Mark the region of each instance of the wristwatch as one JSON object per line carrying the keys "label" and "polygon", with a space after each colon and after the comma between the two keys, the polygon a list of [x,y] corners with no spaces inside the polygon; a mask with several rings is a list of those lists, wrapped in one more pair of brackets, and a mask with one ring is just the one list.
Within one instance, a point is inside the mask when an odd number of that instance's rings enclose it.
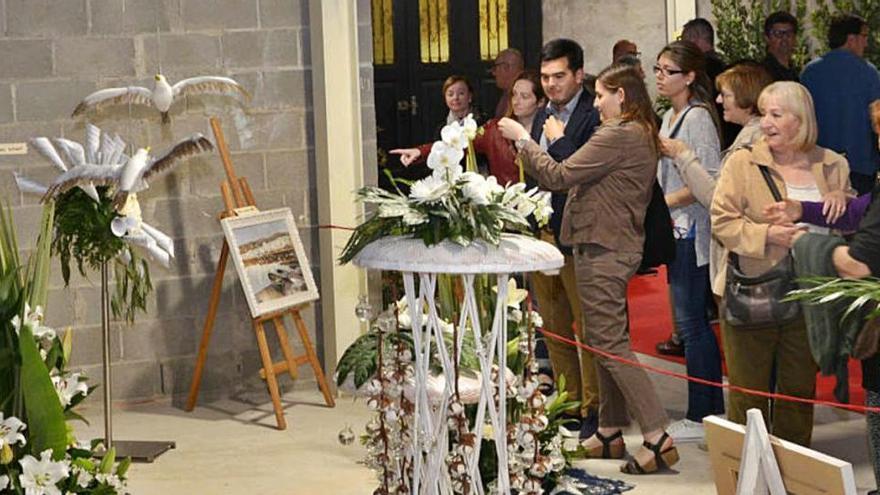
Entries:
{"label": "wristwatch", "polygon": [[521,151],[527,144],[532,139],[527,137],[523,137],[516,140],[515,143],[516,148]]}

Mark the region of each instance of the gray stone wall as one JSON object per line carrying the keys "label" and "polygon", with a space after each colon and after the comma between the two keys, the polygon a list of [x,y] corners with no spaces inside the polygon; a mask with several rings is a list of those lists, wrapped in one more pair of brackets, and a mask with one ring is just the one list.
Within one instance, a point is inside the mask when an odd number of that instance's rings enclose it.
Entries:
{"label": "gray stone wall", "polygon": [[654,77],[651,69],[658,53],[666,43],[666,0],[597,0],[589,2],[574,0],[542,0],[543,22],[543,35],[545,41],[560,37],[566,37],[578,41],[585,49],[585,72],[596,74],[611,63],[612,47],[617,40],[628,39],[636,43],[642,54],[643,67],[647,76],[646,82],[649,92],[655,93]]}
{"label": "gray stone wall", "polygon": [[[159,150],[197,130],[211,137],[208,116],[219,115],[238,175],[247,177],[261,208],[291,207],[316,277],[319,273],[316,222],[310,58],[307,0],[4,0],[0,3],[0,142],[21,142],[37,135],[60,136],[83,141],[83,122],[67,118],[80,98],[99,88],[133,84],[152,87],[152,76],[160,70],[173,82],[194,75],[226,75],[236,78],[254,95],[245,113],[231,111],[224,101],[208,98],[183,102],[172,107],[172,126],[163,128],[155,111],[121,109],[101,113],[90,120],[106,130],[117,132],[130,143]],[[113,390],[116,399],[132,399],[187,392],[208,303],[211,286],[223,239],[217,215],[223,208],[218,185],[225,175],[218,155],[192,161],[152,185],[140,198],[145,220],[174,237],[177,253],[171,269],[152,267],[154,288],[146,314],[138,316],[136,325],[112,324]],[[246,304],[233,267],[228,267],[202,386],[203,396],[240,392],[246,382],[261,386],[255,372],[260,365]],[[71,326],[74,338],[73,366],[85,368],[94,384],[101,383],[99,274],[88,270],[85,277],[75,275],[65,288],[57,264],[53,273],[47,321],[56,328]],[[46,182],[55,174],[35,153],[24,156],[0,156],[0,197],[12,205],[20,240],[25,246],[33,243],[41,208],[33,197],[22,197],[13,185],[12,174],[17,171]],[[375,136],[373,120],[370,58],[360,67],[363,84],[367,170],[375,165]],[[314,305],[305,314],[313,342],[322,341]],[[360,16],[363,38],[369,34],[369,2],[366,13]],[[313,380],[311,370],[301,368],[301,383]],[[297,352],[302,350],[294,331],[290,339]],[[274,332],[268,332],[270,345],[275,344]],[[290,386],[290,380],[281,378],[282,385]]]}

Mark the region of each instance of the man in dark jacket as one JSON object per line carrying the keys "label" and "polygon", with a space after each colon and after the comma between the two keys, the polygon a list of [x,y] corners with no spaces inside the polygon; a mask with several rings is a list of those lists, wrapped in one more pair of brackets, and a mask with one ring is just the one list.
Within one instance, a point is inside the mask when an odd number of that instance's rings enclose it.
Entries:
{"label": "man in dark jacket", "polygon": [[[565,160],[586,142],[599,124],[599,115],[593,106],[593,94],[584,88],[583,50],[577,42],[569,39],[554,39],[543,46],[541,53],[541,83],[549,102],[535,116],[531,131],[533,139],[557,161]],[[547,227],[539,234],[542,239],[555,244],[565,254],[565,264],[559,274],[552,276],[536,273],[531,280],[545,328],[552,332],[569,337],[575,336],[571,325],[577,320],[579,334],[583,334],[582,316],[575,279],[571,248],[560,243],[559,238],[566,199],[566,191],[554,191],[551,199],[554,212]],[[592,354],[552,339],[546,339],[554,374],[565,376],[570,399],[581,400],[581,419],[579,436],[583,439],[592,436],[596,431],[598,420],[598,386]],[[551,114],[565,124],[564,136],[551,141],[544,136],[543,124]],[[570,430],[578,425],[569,425]]]}

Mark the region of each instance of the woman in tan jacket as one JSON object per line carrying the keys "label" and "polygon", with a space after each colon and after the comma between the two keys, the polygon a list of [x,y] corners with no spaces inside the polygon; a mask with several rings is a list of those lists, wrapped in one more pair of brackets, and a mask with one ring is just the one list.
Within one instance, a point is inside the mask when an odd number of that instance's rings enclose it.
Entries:
{"label": "woman in tan jacket", "polygon": [[[764,136],[749,148],[734,152],[726,162],[717,184],[711,208],[712,231],[724,247],[738,254],[741,268],[749,277],[763,273],[787,256],[796,233],[805,227],[797,225],[774,225],[762,211],[775,200],[758,167],[766,165],[782,197],[813,201],[825,200],[830,208],[839,208],[849,190],[849,168],[846,160],[835,152],[816,146],[817,128],[811,95],[803,86],[794,82],[777,82],[764,89],[757,102],[762,113],[761,127]],[[722,321],[722,336],[730,383],[737,386],[767,391],[774,365],[776,369],[776,393],[808,398],[814,398],[817,369],[810,352],[803,317],[791,323],[770,325],[766,328],[737,329]],[[786,401],[773,401],[773,415],[768,414],[770,406],[765,398],[732,392],[729,397],[728,418],[745,424],[747,410],[754,407],[761,410],[773,435],[807,446],[810,444],[814,411],[811,405]]]}
{"label": "woman in tan jacket", "polygon": [[[549,190],[569,190],[561,232],[562,242],[573,247],[578,292],[582,306],[585,337],[589,344],[611,354],[637,362],[631,349],[627,331],[626,286],[640,264],[644,238],[644,217],[651,195],[657,164],[658,136],[650,101],[642,79],[631,66],[615,65],[602,71],[597,78],[595,103],[603,122],[587,143],[566,160],[557,163],[531,139],[528,131],[511,119],[503,119],[499,125],[506,138],[515,140],[527,171]],[[621,470],[633,474],[645,474],[678,462],[678,453],[665,429],[668,418],[648,376],[644,370],[596,355],[600,394],[598,433],[581,443],[587,457],[624,458],[625,450],[621,429],[629,424],[629,412],[636,418],[644,438],[643,446]],[[562,135],[563,125],[551,116],[545,125],[544,133],[551,141]]]}

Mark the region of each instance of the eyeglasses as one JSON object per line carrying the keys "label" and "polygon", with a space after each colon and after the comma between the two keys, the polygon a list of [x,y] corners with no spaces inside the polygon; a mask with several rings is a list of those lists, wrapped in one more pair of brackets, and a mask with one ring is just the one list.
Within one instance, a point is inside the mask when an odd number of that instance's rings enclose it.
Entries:
{"label": "eyeglasses", "polygon": [[672,77],[672,76],[685,73],[687,71],[681,70],[671,69],[667,67],[662,67],[658,65],[653,66],[653,71],[655,75],[663,74],[666,77]]}
{"label": "eyeglasses", "polygon": [[770,36],[776,38],[794,37],[796,31],[792,29],[772,29],[768,32]]}

